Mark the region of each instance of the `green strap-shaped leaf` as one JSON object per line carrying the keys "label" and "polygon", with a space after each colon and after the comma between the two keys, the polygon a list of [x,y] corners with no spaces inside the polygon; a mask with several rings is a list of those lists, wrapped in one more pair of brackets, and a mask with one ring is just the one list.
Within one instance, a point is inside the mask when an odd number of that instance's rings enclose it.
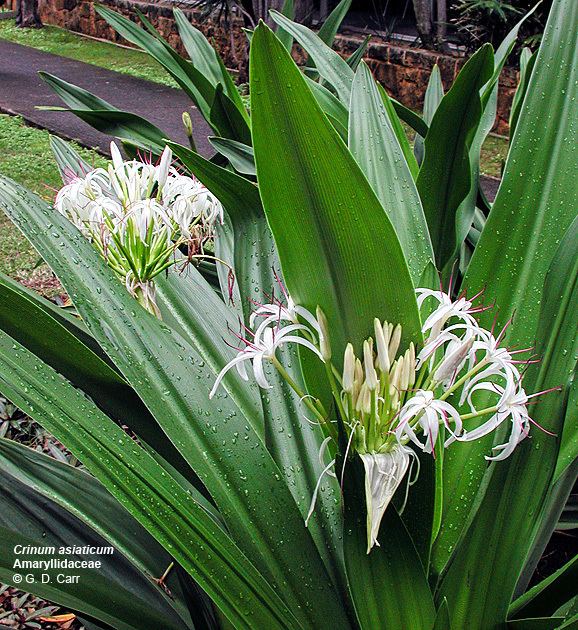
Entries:
{"label": "green strap-shaped leaf", "polygon": [[40,72],[40,76],[68,107],[65,111],[70,111],[90,125],[102,132],[130,142],[156,155],[160,155],[165,145],[164,140],[166,134],[156,126],[138,115],[119,110],[91,93],[48,73]]}
{"label": "green strap-shaped leaf", "polygon": [[428,132],[428,126],[424,120],[417,114],[394,99],[391,99],[394,108],[400,119],[410,126],[415,132],[425,138]]}
{"label": "green strap-shaped leaf", "polygon": [[[540,529],[535,517],[546,507],[558,456],[559,440],[554,437],[561,434],[566,413],[568,384],[575,372],[578,353],[578,268],[577,259],[578,241],[568,242],[564,239],[553,262],[552,273],[547,277],[544,291],[539,301],[542,305],[537,333],[538,342],[536,350],[542,361],[529,368],[524,379],[524,386],[528,393],[561,386],[563,392],[553,392],[541,398],[531,409],[532,416],[544,431],[537,428],[506,461],[494,464],[490,471],[484,495],[466,532],[460,541],[441,585],[440,593],[448,599],[453,626],[460,627],[467,623],[471,629],[494,627],[504,622],[518,580],[534,541],[536,529]],[[470,576],[470,589],[459,588],[465,574]]]}
{"label": "green strap-shaped leaf", "polygon": [[[503,180],[462,286],[471,295],[485,288],[485,303],[497,303],[497,331],[515,314],[514,320],[506,336],[506,343],[521,348],[534,346],[545,275],[550,266],[561,239],[575,218],[578,205],[578,189],[575,184],[575,173],[578,167],[578,156],[572,147],[577,144],[578,112],[571,104],[576,88],[573,72],[577,62],[577,32],[569,27],[578,17],[578,5],[571,0],[555,0],[553,7],[507,162]],[[445,462],[445,496],[449,498],[441,534],[436,544],[437,566],[442,567],[461,532],[486,468],[483,456],[492,445],[491,439],[473,443],[455,444],[448,450]],[[480,322],[488,328],[492,326],[493,313],[480,314]],[[549,95],[547,102],[542,97],[542,93]],[[558,304],[557,299],[552,305],[553,310]]]}
{"label": "green strap-shaped leaf", "polygon": [[360,626],[364,630],[383,628],[390,630],[431,630],[435,619],[435,611],[433,599],[418,553],[402,521],[392,504],[387,509],[380,527],[379,544],[367,555],[367,520],[365,504],[365,473],[360,459],[356,457],[353,461],[346,461],[344,491],[345,501],[344,547],[348,579],[356,613]]}
{"label": "green strap-shaped leaf", "polygon": [[[18,521],[23,507],[30,515],[30,521],[39,521],[40,533],[49,526],[49,521],[56,521],[55,529],[59,530],[59,517],[64,513],[63,526],[71,520],[77,519],[87,526],[78,528],[90,536],[92,531],[115,548],[114,557],[107,561],[102,577],[106,579],[105,572],[118,571],[122,574],[116,580],[125,584],[142,603],[146,602],[154,611],[158,611],[157,624],[165,613],[178,629],[189,616],[186,605],[181,596],[178,581],[170,574],[168,586],[173,597],[167,597],[161,588],[152,588],[152,579],[161,576],[172,561],[171,557],[156,541],[92,475],[10,440],[0,439],[0,469],[4,487],[10,485],[12,491],[11,496],[3,495],[0,499],[2,519],[8,525],[7,512],[12,511],[15,517],[9,518],[14,530],[30,536],[34,533]],[[131,575],[130,581],[122,577],[123,569]],[[130,608],[130,598],[123,605]],[[73,594],[76,587],[71,585],[70,589]],[[71,545],[74,541],[68,540],[65,545]],[[127,567],[127,559],[132,566]],[[179,623],[175,613],[181,618]]]}
{"label": "green strap-shaped leaf", "polygon": [[346,60],[347,64],[351,67],[351,69],[355,72],[359,64],[362,60],[372,36],[369,33],[358,47]]}
{"label": "green strap-shaped leaf", "polygon": [[346,343],[351,342],[359,349],[363,339],[370,335],[375,317],[403,324],[404,344],[420,339],[420,324],[411,280],[395,230],[355,160],[320,109],[296,65],[269,29],[262,24],[255,32],[251,50],[251,83],[254,149],[261,197],[278,250],[285,280],[294,300],[314,312],[319,305],[328,318],[335,361],[339,365]]}
{"label": "green strap-shaped leaf", "polygon": [[317,33],[319,38],[327,45],[331,47],[332,46],[339,28],[351,6],[352,0],[341,0],[335,7],[330,14],[325,20]]}
{"label": "green strap-shaped leaf", "polygon": [[[434,115],[444,95],[444,89],[439,68],[437,64],[435,64],[430,75],[424,98],[423,113],[423,118],[426,123],[430,125]],[[424,137],[417,133],[414,143],[414,150],[417,161],[421,165],[424,155]]]}
{"label": "green strap-shaped leaf", "polygon": [[[221,340],[228,330],[236,330],[239,324],[235,314],[215,292],[193,265],[180,272],[157,278],[156,282],[159,306],[164,322],[171,326],[189,340],[216,373],[238,353]],[[262,411],[257,386],[246,383],[234,369],[225,376],[224,385],[231,396],[246,417],[251,418],[253,423],[260,427]]]}
{"label": "green strap-shaped leaf", "polygon": [[285,30],[290,33],[311,57],[320,76],[333,86],[341,102],[348,108],[350,100],[351,89],[354,73],[345,60],[340,57],[338,53],[334,51],[320,39],[318,35],[305,26],[292,21],[276,11],[270,10],[271,18]]}
{"label": "green strap-shaped leaf", "polygon": [[161,38],[144,30],[127,18],[103,5],[97,5],[96,10],[120,35],[146,52],[162,65],[165,69],[177,82],[197,106],[207,120],[209,120],[210,105],[214,96],[214,87],[205,75],[190,63],[181,57]]}
{"label": "green strap-shaped leaf", "polygon": [[408,138],[401,122],[401,118],[396,108],[394,100],[390,96],[382,85],[378,83],[378,89],[391,126],[396,136],[413,179],[416,180],[418,175],[419,169],[417,162],[410,145]]}
{"label": "green strap-shaped leaf", "polygon": [[509,121],[509,132],[510,138],[513,138],[520,114],[523,102],[525,97],[537,56],[537,50],[533,55],[527,47],[522,52],[520,59],[520,76],[519,83],[512,102]]}
{"label": "green strap-shaped leaf", "polygon": [[560,616],[555,617],[541,618],[530,618],[511,621],[507,622],[506,626],[507,630],[551,630],[563,628],[564,618]]}
{"label": "green strap-shaped leaf", "polygon": [[471,188],[470,167],[468,155],[469,147],[480,120],[482,109],[479,92],[490,77],[493,69],[493,55],[491,46],[487,43],[465,64],[448,93],[443,98],[433,118],[424,143],[425,153],[417,181],[417,187],[421,198],[435,253],[437,266],[440,270],[450,258],[456,248],[456,210]]}
{"label": "green strap-shaped leaf", "polygon": [[[294,41],[292,35],[281,27],[278,26],[276,31],[278,39],[282,42],[283,46],[290,52],[292,51]],[[282,5],[281,12],[283,15],[293,21],[295,17],[294,4],[294,0],[284,0],[283,7]]]}
{"label": "green strap-shaped leaf", "polygon": [[254,161],[254,155],[252,146],[227,138],[215,137],[209,137],[208,140],[214,148],[227,158],[233,167],[239,173],[254,176],[256,173]]}
{"label": "green strap-shaped leaf", "polygon": [[509,610],[510,619],[534,616],[543,616],[552,615],[566,602],[576,595],[576,585],[578,581],[578,554],[558,570],[536,585],[523,595],[512,603]]}
{"label": "green strap-shaped leaf", "polygon": [[375,82],[367,65],[363,62],[358,68],[353,85],[349,121],[349,148],[368,180],[391,221],[401,244],[413,283],[417,286],[429,261],[434,258],[427,225],[418,193],[408,166],[384,106]]}
{"label": "green strap-shaped leaf", "polygon": [[[237,544],[252,557],[259,570],[281,589],[283,598],[292,604],[300,619],[320,619],[333,614],[338,624],[341,609],[318,554],[290,492],[281,479],[278,468],[257,435],[228,395],[220,393],[211,401],[208,394],[216,376],[199,354],[177,333],[151,316],[134,301],[85,238],[67,221],[38,198],[7,179],[0,177],[0,204],[34,244],[49,265],[55,270],[92,333],[140,396],[165,432],[201,479],[211,494]],[[311,592],[303,588],[303,582],[310,579],[320,586],[313,601]]]}
{"label": "green strap-shaped leaf", "polygon": [[[3,394],[41,424],[66,446],[117,499],[198,582],[237,628],[251,628],[253,623],[265,623],[265,627],[284,628],[292,615],[268,583],[215,522],[151,457],[93,405],[79,390],[75,390],[68,382],[3,332],[0,336],[0,388]],[[261,621],[247,619],[247,606],[254,615],[262,616]]]}
{"label": "green strap-shaped leaf", "polygon": [[215,90],[214,100],[211,105],[210,112],[210,122],[213,128],[218,130],[220,135],[227,137],[245,144],[250,144],[251,140],[251,134],[248,122],[236,105],[224,94],[222,84],[218,84]]}
{"label": "green strap-shaped leaf", "polygon": [[333,121],[338,121],[339,125],[347,131],[349,114],[348,109],[332,92],[322,85],[304,75],[308,86],[315,97],[319,105],[326,115]]}

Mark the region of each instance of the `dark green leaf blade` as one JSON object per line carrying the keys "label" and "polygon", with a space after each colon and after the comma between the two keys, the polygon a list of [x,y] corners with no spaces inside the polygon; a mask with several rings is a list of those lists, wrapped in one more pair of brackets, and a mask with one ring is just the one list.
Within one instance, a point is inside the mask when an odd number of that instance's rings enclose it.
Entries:
{"label": "dark green leaf blade", "polygon": [[439,269],[444,267],[456,247],[456,210],[471,188],[468,150],[473,134],[478,125],[482,110],[479,92],[491,76],[493,69],[493,55],[491,46],[487,43],[468,61],[439,105],[433,119],[424,142],[425,154],[417,181],[417,186],[423,205]]}
{"label": "dark green leaf blade", "polygon": [[[491,303],[495,301],[499,310],[496,324],[498,331],[514,313],[514,320],[505,339],[506,344],[522,348],[535,344],[544,280],[562,237],[575,218],[578,205],[578,190],[575,184],[575,173],[578,168],[578,157],[573,148],[577,143],[578,113],[571,105],[576,89],[572,68],[576,67],[577,33],[566,27],[578,18],[578,5],[570,0],[556,0],[534,70],[514,141],[508,157],[503,181],[462,285],[471,295],[485,287],[485,302]],[[487,453],[492,442],[482,441],[478,443],[452,445],[445,462],[445,496],[451,499],[445,507],[446,513],[441,535],[437,543],[438,566],[443,566],[461,531],[486,469],[483,454]],[[493,313],[481,314],[480,322],[488,328],[492,326]],[[547,103],[542,97],[542,93],[550,95]],[[546,147],[555,147],[554,151],[542,150]]]}
{"label": "dark green leaf blade", "polygon": [[[421,338],[420,324],[410,276],[395,232],[386,214],[353,158],[320,109],[296,66],[270,30],[262,24],[253,36],[251,85],[253,124],[253,141],[261,197],[278,249],[284,276],[293,299],[314,312],[319,304],[328,317],[334,354],[338,363],[348,341],[358,347],[370,333],[375,316],[404,324],[404,343]],[[384,260],[388,261],[387,274],[396,281],[389,283],[380,273]]]}
{"label": "dark green leaf blade", "polygon": [[391,221],[401,244],[413,283],[417,287],[427,265],[433,258],[433,254],[428,229],[420,199],[407,163],[405,159],[374,80],[369,69],[365,63],[361,63],[355,76],[352,91],[352,99],[349,118],[349,148],[368,180]]}
{"label": "dark green leaf blade", "polygon": [[379,544],[367,555],[367,521],[365,505],[365,472],[360,460],[357,456],[354,461],[348,461],[345,466],[344,481],[345,506],[344,547],[348,579],[355,608],[361,628],[365,630],[384,628],[391,630],[430,630],[434,624],[435,614],[433,599],[419,556],[405,527],[392,504],[388,507],[380,527]]}

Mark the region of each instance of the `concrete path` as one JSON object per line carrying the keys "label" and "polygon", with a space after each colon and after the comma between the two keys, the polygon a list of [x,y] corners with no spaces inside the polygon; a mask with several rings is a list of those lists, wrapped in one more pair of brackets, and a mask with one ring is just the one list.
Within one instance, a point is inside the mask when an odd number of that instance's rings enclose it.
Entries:
{"label": "concrete path", "polygon": [[[66,139],[74,139],[83,145],[107,153],[111,138],[97,131],[70,113],[39,110],[35,106],[63,106],[62,102],[37,74],[40,70],[48,72],[91,92],[120,109],[138,114],[149,120],[166,133],[167,137],[186,145],[187,140],[181,121],[182,112],[187,111],[191,115],[198,151],[208,157],[215,152],[206,139],[211,132],[203,117],[183,91],[101,68],[97,66],[62,57],[0,39],[0,111],[20,115],[32,125],[44,128]],[[159,65],[159,73],[163,71]]]}
{"label": "concrete path", "polygon": [[[54,105],[61,106],[62,102],[40,78],[36,72],[43,70],[86,89],[118,108],[141,115],[166,132],[167,137],[183,144],[188,144],[181,120],[182,112],[187,111],[191,114],[196,145],[200,153],[209,158],[214,152],[207,138],[211,131],[205,120],[182,91],[89,64],[62,57],[0,39],[0,111],[20,115],[31,124],[48,130],[66,139],[73,139],[85,146],[96,149],[108,155],[111,138],[95,130],[72,114],[37,110],[35,106]],[[493,178],[482,177],[482,183],[485,193],[491,201],[495,198],[499,181]]]}

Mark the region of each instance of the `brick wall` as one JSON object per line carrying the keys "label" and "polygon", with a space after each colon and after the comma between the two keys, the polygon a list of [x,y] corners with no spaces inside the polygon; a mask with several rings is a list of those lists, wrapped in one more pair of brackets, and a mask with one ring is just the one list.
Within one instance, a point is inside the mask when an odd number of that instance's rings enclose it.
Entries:
{"label": "brick wall", "polygon": [[[374,37],[368,48],[366,59],[376,76],[394,97],[407,106],[414,109],[421,109],[428,79],[434,64],[439,66],[444,86],[448,89],[464,61],[459,57],[407,47],[380,40]],[[93,2],[89,0],[39,0],[42,19],[47,23],[56,25],[91,36],[126,44],[94,9]],[[242,80],[246,78],[246,38],[240,21],[231,21],[227,27],[224,23],[201,17],[200,12],[182,7],[189,18],[216,46],[228,67],[239,71]],[[172,15],[172,3],[164,0],[102,0],[104,4],[126,15],[134,16],[134,8],[138,7],[153,24],[167,41],[182,54],[185,54]],[[517,82],[517,71],[506,67],[500,81],[497,119],[494,131],[507,135],[509,111]],[[343,55],[351,54],[358,46],[362,39],[361,35],[344,33],[336,37],[335,48]]]}

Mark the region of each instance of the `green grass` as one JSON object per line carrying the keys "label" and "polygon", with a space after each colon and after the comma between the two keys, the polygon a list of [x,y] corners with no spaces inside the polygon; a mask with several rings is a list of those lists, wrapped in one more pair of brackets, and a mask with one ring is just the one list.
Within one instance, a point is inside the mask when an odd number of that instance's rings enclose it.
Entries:
{"label": "green grass", "polygon": [[57,27],[47,25],[41,29],[18,29],[13,20],[0,20],[0,38],[72,59],[78,60],[111,70],[170,86],[177,87],[176,83],[172,80],[158,63],[141,51],[118,46],[112,43],[99,41],[87,38]]}
{"label": "green grass", "polygon": [[[48,132],[26,126],[20,118],[0,114],[0,172],[28,188],[47,200],[53,200],[56,191],[62,184],[59,173],[50,148]],[[50,271],[46,265],[38,266],[39,256],[20,232],[2,212],[0,212],[0,271],[50,296],[61,292]],[[75,147],[86,161],[97,166],[105,165],[105,159],[93,151]]]}

